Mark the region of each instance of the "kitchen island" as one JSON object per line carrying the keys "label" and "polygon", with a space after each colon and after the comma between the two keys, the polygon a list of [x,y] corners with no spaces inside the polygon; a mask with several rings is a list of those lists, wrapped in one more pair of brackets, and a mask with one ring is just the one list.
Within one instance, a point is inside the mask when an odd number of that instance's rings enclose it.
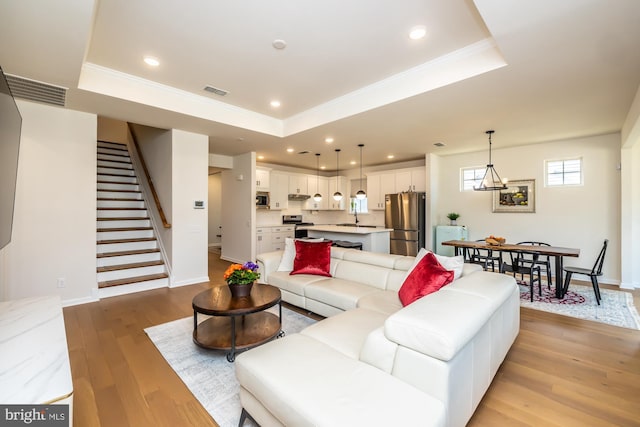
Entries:
{"label": "kitchen island", "polygon": [[391,229],[380,227],[364,226],[348,225],[350,226],[338,225],[315,225],[313,226],[306,226],[298,227],[298,229],[303,229],[308,231],[308,236],[315,238],[323,238],[331,240],[339,240],[362,243],[363,250],[372,252],[385,253],[390,253],[390,235]]}

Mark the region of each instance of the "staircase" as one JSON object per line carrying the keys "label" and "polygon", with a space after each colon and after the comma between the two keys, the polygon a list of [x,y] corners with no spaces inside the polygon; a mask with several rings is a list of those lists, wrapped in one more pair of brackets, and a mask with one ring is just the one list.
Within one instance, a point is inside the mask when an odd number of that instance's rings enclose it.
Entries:
{"label": "staircase", "polygon": [[169,282],[168,276],[149,216],[126,145],[112,142],[98,141],[97,156],[97,269],[98,293],[100,298],[168,286]]}

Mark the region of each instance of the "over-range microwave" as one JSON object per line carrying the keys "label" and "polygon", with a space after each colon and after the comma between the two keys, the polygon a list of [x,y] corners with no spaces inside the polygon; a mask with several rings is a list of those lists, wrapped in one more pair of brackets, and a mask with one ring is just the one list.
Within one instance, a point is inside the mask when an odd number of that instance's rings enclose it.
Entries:
{"label": "over-range microwave", "polygon": [[270,201],[269,192],[257,192],[256,195],[256,208],[261,209],[269,209],[269,208]]}

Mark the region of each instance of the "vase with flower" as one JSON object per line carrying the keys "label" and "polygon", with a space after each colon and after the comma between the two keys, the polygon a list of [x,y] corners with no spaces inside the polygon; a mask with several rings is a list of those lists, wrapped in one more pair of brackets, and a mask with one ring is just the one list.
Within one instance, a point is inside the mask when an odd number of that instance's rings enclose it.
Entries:
{"label": "vase with flower", "polygon": [[227,268],[224,274],[224,278],[229,287],[232,297],[245,297],[250,295],[252,287],[256,280],[260,278],[260,274],[258,271],[258,265],[250,261],[243,264],[233,264]]}

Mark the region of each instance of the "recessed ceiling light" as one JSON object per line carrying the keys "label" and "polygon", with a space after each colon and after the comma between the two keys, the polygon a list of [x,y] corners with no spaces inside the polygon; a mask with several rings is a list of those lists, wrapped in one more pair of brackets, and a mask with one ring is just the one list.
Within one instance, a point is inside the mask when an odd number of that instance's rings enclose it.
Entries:
{"label": "recessed ceiling light", "polygon": [[270,102],[270,105],[275,108],[280,107],[281,105],[280,101],[276,100],[274,100]]}
{"label": "recessed ceiling light", "polygon": [[160,63],[159,60],[153,57],[152,57],[146,56],[148,57],[144,57],[144,61],[147,65],[155,67],[159,66]]}
{"label": "recessed ceiling light", "polygon": [[289,153],[293,153],[294,152],[294,148],[287,148],[287,152]]}
{"label": "recessed ceiling light", "polygon": [[352,161],[354,160],[350,161],[350,165],[355,165],[356,163],[356,161]]}
{"label": "recessed ceiling light", "polygon": [[320,166],[321,171],[322,170],[326,169],[326,166]]}
{"label": "recessed ceiling light", "polygon": [[277,39],[272,42],[272,46],[276,49],[278,50],[282,50],[286,48],[287,44],[286,41],[285,41],[281,39]]}
{"label": "recessed ceiling light", "polygon": [[387,157],[388,159],[392,159],[396,156],[392,155],[388,155]]}
{"label": "recessed ceiling light", "polygon": [[335,142],[334,141],[334,138],[330,137],[326,137],[328,138],[325,138],[325,142],[330,144],[331,143]]}
{"label": "recessed ceiling light", "polygon": [[257,158],[260,160],[264,160],[265,157],[263,155],[259,155]]}
{"label": "recessed ceiling light", "polygon": [[409,34],[409,38],[413,40],[418,40],[423,38],[426,34],[426,27],[422,25],[420,25],[411,28]]}

